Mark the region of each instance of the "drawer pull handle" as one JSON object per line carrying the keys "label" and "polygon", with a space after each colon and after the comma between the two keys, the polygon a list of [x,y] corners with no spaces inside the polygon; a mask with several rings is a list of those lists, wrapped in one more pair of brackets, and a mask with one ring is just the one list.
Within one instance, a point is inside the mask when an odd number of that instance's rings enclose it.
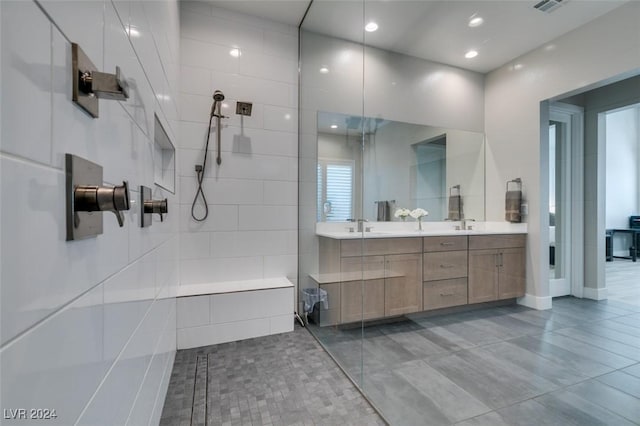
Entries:
{"label": "drawer pull handle", "polygon": [[454,296],[457,294],[455,293],[440,293],[441,298],[442,297]]}
{"label": "drawer pull handle", "polygon": [[440,245],[443,246],[451,246],[455,244],[452,242],[441,242]]}
{"label": "drawer pull handle", "polygon": [[440,264],[440,268],[447,269],[453,268],[456,266],[452,265],[448,265]]}

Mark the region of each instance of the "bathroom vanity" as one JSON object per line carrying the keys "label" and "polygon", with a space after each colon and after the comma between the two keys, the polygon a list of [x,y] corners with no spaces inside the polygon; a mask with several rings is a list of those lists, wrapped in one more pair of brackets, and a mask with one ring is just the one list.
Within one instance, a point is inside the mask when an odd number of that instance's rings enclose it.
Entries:
{"label": "bathroom vanity", "polygon": [[448,231],[440,232],[390,231],[363,233],[335,232],[319,232],[319,273],[309,275],[314,282],[328,294],[328,309],[320,309],[320,325],[333,325],[398,316],[405,314],[463,305],[508,299],[524,296],[526,279],[525,272],[525,253],[526,233],[500,233],[480,231]]}

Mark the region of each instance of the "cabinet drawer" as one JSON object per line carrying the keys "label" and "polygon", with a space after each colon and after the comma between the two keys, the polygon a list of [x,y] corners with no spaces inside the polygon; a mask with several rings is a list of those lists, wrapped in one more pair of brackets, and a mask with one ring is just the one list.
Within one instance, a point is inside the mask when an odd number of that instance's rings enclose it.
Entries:
{"label": "cabinet drawer", "polygon": [[525,247],[526,243],[526,234],[511,234],[507,235],[478,235],[469,237],[469,250],[482,249],[491,249],[510,248]]}
{"label": "cabinet drawer", "polygon": [[423,302],[424,310],[435,309],[461,305],[467,304],[467,278],[458,278],[454,279],[426,282],[423,285]]}
{"label": "cabinet drawer", "polygon": [[452,251],[467,250],[467,236],[435,236],[433,237],[424,237],[424,252],[433,252]]}
{"label": "cabinet drawer", "polygon": [[365,239],[345,240],[341,241],[341,257],[380,255],[412,253],[419,253],[422,249],[422,242],[420,238],[380,238],[378,239]]}
{"label": "cabinet drawer", "polygon": [[430,281],[466,277],[467,275],[467,251],[453,251],[449,252],[436,252],[423,254],[423,281]]}

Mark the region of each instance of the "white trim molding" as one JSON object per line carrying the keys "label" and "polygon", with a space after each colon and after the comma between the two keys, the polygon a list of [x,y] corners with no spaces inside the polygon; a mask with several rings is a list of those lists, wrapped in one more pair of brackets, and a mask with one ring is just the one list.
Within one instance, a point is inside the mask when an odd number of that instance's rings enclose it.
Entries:
{"label": "white trim molding", "polygon": [[527,293],[525,296],[517,299],[517,303],[524,306],[538,310],[547,310],[552,308],[552,297],[550,296],[541,297],[532,295]]}
{"label": "white trim molding", "polygon": [[607,299],[608,294],[607,293],[607,288],[601,287],[603,288],[598,288],[584,287],[583,290],[583,298],[585,298],[595,300],[603,300]]}

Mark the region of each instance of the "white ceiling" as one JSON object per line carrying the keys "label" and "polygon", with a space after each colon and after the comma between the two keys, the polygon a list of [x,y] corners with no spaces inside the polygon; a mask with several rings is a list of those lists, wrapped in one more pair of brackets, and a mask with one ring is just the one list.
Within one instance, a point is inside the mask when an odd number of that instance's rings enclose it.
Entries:
{"label": "white ceiling", "polygon": [[[500,0],[496,1],[474,0],[366,0],[363,7],[362,1],[314,0],[303,25],[303,29],[357,42],[364,42],[368,45],[483,73],[489,72],[538,47],[624,4],[627,0],[564,0],[563,5],[550,13],[540,12],[532,7],[540,0]],[[213,5],[297,26],[300,22],[309,4],[309,0],[246,0],[224,1],[212,0]],[[475,15],[483,16],[485,22],[482,26],[474,28],[468,26],[468,18]],[[363,17],[365,22],[375,20],[380,28],[372,33],[363,32]],[[474,59],[464,59],[464,53],[470,49],[476,49],[480,54]]]}

